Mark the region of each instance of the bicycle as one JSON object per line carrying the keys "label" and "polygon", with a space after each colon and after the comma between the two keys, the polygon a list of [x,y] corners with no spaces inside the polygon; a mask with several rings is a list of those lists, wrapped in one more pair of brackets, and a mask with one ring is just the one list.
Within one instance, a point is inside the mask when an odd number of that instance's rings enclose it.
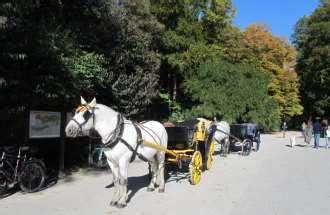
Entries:
{"label": "bicycle", "polygon": [[93,151],[92,150],[91,159],[91,165],[97,168],[106,168],[108,166],[107,159],[104,153],[104,149],[102,145],[103,144],[97,144]]}
{"label": "bicycle", "polygon": [[29,155],[30,147],[26,146],[19,147],[17,156],[8,153],[8,150],[4,149],[0,161],[0,194],[5,194],[9,189],[13,188],[17,185],[19,185],[20,189],[24,192],[30,193],[39,191],[45,183],[46,173],[46,167],[43,161],[39,159],[33,157]]}

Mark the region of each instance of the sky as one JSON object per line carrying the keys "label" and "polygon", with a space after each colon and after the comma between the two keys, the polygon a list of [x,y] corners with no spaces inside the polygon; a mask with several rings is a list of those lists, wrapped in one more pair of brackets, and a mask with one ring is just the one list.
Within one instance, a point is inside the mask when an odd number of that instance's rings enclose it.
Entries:
{"label": "sky", "polygon": [[236,8],[236,16],[234,20],[234,24],[242,29],[254,23],[259,23],[266,24],[270,29],[276,36],[284,37],[290,40],[294,30],[294,26],[299,19],[300,18],[305,15],[310,15],[316,8],[319,4],[319,0],[233,0],[234,7]]}

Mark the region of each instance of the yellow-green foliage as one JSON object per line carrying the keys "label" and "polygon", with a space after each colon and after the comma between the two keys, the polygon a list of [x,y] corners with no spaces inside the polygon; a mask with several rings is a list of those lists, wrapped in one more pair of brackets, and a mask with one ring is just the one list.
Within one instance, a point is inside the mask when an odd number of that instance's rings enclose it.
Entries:
{"label": "yellow-green foliage", "polygon": [[251,54],[256,56],[256,59],[260,62],[260,66],[267,72],[272,75],[272,79],[268,87],[269,93],[275,102],[279,105],[282,118],[291,117],[302,114],[303,108],[300,104],[300,100],[298,78],[294,68],[296,56],[296,50],[283,39],[274,36],[265,26],[261,25],[253,24],[246,29],[244,33],[244,41],[247,47],[252,50]]}

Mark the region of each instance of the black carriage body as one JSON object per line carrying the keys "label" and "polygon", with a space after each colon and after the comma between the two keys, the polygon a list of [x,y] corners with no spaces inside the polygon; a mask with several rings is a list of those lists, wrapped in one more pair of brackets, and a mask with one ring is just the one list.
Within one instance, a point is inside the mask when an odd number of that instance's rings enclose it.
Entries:
{"label": "black carriage body", "polygon": [[[256,144],[256,150],[259,150],[260,140],[260,130],[258,124],[252,123],[244,123],[240,124],[234,124],[230,125],[230,134],[235,137],[239,139],[243,142],[245,140],[249,140],[254,145],[255,142]],[[233,143],[238,142],[238,140],[232,137],[230,137],[230,142]]]}
{"label": "black carriage body", "polygon": [[174,127],[166,127],[166,129],[168,136],[168,143],[167,148],[171,150],[176,149],[174,150],[179,150],[191,148],[193,143],[193,137],[194,129],[187,126],[176,126]]}
{"label": "black carriage body", "polygon": [[259,133],[259,127],[257,124],[251,123],[244,123],[242,124],[234,124],[230,125],[230,134],[242,140],[246,139],[255,140]]}

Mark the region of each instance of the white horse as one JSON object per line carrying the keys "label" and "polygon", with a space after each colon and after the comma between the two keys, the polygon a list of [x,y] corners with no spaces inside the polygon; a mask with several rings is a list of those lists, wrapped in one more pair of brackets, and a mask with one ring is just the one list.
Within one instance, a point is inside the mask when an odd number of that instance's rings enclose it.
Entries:
{"label": "white horse", "polygon": [[115,191],[112,199],[109,205],[120,207],[125,207],[127,203],[127,189],[128,167],[129,163],[138,157],[142,160],[149,162],[152,175],[151,181],[147,189],[148,191],[152,191],[159,185],[158,192],[164,192],[165,188],[164,174],[165,152],[154,149],[143,144],[143,141],[152,142],[166,148],[168,139],[166,130],[162,124],[156,121],[149,121],[138,124],[124,118],[121,114],[106,106],[101,104],[96,104],[95,98],[88,104],[81,96],[81,105],[76,109],[75,114],[66,127],[65,131],[67,136],[76,137],[79,133],[88,134],[93,128],[100,135],[105,146],[104,152],[113,175]]}
{"label": "white horse", "polygon": [[213,139],[218,143],[220,144],[222,149],[221,150],[223,155],[226,156],[229,152],[230,143],[229,141],[230,129],[230,125],[225,121],[219,121],[221,122],[212,123],[208,128],[208,133],[211,135],[213,135]]}

